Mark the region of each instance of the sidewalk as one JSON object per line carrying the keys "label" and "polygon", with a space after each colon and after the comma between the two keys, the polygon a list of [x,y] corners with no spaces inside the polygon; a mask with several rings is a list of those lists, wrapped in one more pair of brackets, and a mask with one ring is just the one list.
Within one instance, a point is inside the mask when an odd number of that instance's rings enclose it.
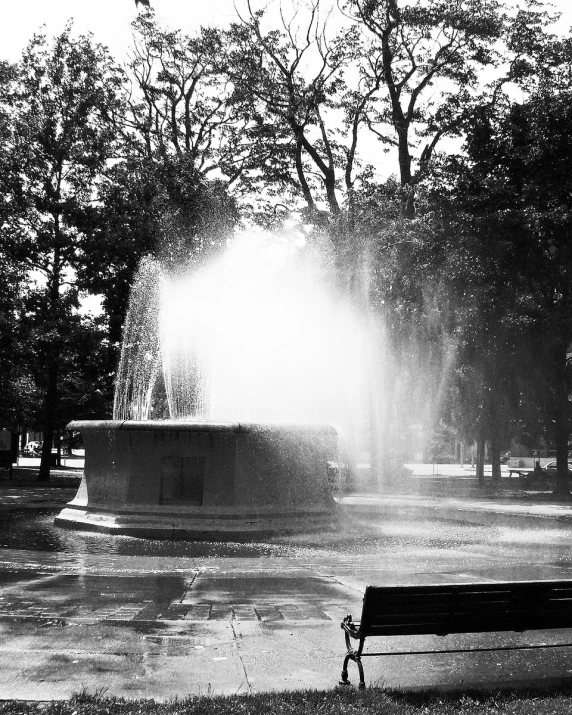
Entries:
{"label": "sidewalk", "polygon": [[[49,544],[42,536],[53,518],[32,509],[57,509],[76,493],[73,485],[39,487],[29,481],[31,473],[22,473],[23,485],[1,483],[0,506],[6,517],[18,511],[27,524],[38,524],[40,536],[32,545],[0,549],[0,699],[64,699],[84,688],[90,693],[105,687],[107,695],[165,700],[194,693],[227,693],[336,687],[345,650],[340,621],[348,613],[359,616],[363,591],[368,584],[461,582],[529,578],[570,578],[568,527],[572,506],[412,494],[350,495],[340,500],[348,517],[337,532],[309,537],[276,538],[273,542],[182,545],[176,542],[154,542],[55,529]],[[570,681],[570,647],[504,652],[391,656],[391,651],[572,643],[566,630],[519,634],[480,634],[448,637],[447,644],[437,637],[402,637],[371,641],[370,650],[389,652],[386,657],[365,659],[366,682],[406,689],[429,687],[453,688],[546,685]],[[520,529],[520,540],[498,543],[497,532],[484,524],[495,517],[504,525],[519,521],[518,516],[532,523],[563,525],[548,540],[534,537],[534,529]],[[79,476],[66,470],[55,478],[63,482]],[[457,524],[446,542],[449,524]]]}
{"label": "sidewalk", "polygon": [[[418,470],[401,485],[392,485],[385,494],[369,493],[353,493],[342,497],[341,503],[362,512],[400,507],[444,512],[496,514],[562,520],[572,520],[572,502],[561,502],[554,499],[548,489],[525,489],[516,486],[519,480],[504,475],[500,486],[495,489],[490,482],[481,489],[476,478],[469,468],[456,465],[435,465],[442,469],[448,467],[448,474],[436,475],[426,473],[432,465],[416,465]],[[83,468],[52,469],[49,484],[37,484],[37,466],[15,468],[13,480],[0,479],[0,506],[17,505],[32,508],[47,508],[64,504],[73,498],[83,474]]]}
{"label": "sidewalk", "polygon": [[486,520],[490,523],[495,516],[541,519],[572,523],[572,503],[534,503],[533,497],[521,498],[517,504],[508,496],[496,497],[492,496],[485,500],[472,498],[438,497],[431,497],[424,495],[402,495],[396,494],[381,496],[374,494],[352,494],[342,498],[341,503],[350,507],[357,513],[365,514],[402,509],[419,512],[423,510],[434,513],[442,518]]}
{"label": "sidewalk", "polygon": [[64,504],[71,500],[75,495],[83,474],[83,469],[51,469],[50,483],[37,483],[38,468],[35,466],[14,468],[13,479],[0,479],[0,509],[10,507],[43,509],[56,507]]}

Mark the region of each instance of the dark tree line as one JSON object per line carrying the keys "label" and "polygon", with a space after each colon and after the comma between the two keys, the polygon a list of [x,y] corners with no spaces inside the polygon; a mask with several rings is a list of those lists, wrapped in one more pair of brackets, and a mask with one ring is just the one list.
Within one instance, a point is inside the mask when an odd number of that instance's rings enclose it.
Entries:
{"label": "dark tree line", "polygon": [[[150,10],[138,15],[129,62],[120,67],[92,37],[74,37],[71,25],[52,41],[35,35],[16,66],[0,61],[0,362],[5,380],[0,405],[2,424],[41,426],[46,436],[40,477],[48,478],[52,437],[71,418],[108,415],[118,348],[132,277],[141,257],[162,247],[163,257],[176,263],[203,260],[221,245],[239,220],[273,225],[288,211],[330,238],[336,250],[340,285],[383,326],[383,347],[377,357],[388,391],[374,430],[386,434],[381,453],[415,422],[446,429],[479,446],[479,474],[487,441],[493,458],[493,479],[500,476],[499,455],[512,435],[544,436],[558,451],[560,493],[567,492],[571,333],[570,174],[572,153],[570,41],[550,35],[550,16],[533,1],[517,12],[494,0],[421,2],[348,0],[328,15],[322,2],[287,6],[274,16],[251,1],[227,29],[204,28],[192,35],[160,27]],[[87,294],[101,296],[103,312],[93,318],[80,308]]]}

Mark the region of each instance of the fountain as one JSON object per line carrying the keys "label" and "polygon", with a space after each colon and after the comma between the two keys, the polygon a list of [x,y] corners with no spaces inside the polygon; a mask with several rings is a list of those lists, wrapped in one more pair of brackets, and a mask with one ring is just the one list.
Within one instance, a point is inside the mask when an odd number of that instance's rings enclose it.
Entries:
{"label": "fountain", "polygon": [[338,432],[348,446],[363,422],[367,391],[364,378],[365,330],[350,303],[334,291],[327,246],[308,245],[303,236],[279,237],[261,234],[236,237],[221,256],[200,268],[176,270],[160,259],[148,258],[142,262],[132,290],[117,379],[113,421],[72,422],[67,429],[82,431],[86,452],[85,474],[76,496],[56,518],[58,526],[156,538],[231,538],[324,528],[336,513],[329,476],[336,461]]}

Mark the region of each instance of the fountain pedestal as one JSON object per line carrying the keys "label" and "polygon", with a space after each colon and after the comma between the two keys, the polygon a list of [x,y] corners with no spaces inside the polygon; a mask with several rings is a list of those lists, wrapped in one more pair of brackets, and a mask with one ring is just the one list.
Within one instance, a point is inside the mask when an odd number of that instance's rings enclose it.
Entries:
{"label": "fountain pedestal", "polygon": [[64,527],[149,538],[238,539],[254,535],[283,533],[321,529],[332,523],[335,513],[335,505],[328,482],[328,462],[336,460],[336,431],[329,425],[293,425],[149,420],[145,421],[92,421],[72,422],[66,429],[83,433],[86,454],[84,476],[75,497],[56,518],[55,524]]}

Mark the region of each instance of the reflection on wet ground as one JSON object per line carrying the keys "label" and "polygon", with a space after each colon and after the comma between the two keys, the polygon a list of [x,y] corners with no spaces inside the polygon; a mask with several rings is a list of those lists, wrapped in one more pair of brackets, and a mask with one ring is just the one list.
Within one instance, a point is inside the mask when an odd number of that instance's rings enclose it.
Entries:
{"label": "reflection on wet ground", "polygon": [[179,576],[166,575],[156,576],[120,576],[84,574],[48,574],[19,571],[20,581],[18,589],[11,589],[0,596],[1,611],[12,618],[36,618],[63,619],[78,618],[100,621],[130,621],[155,620],[162,612],[167,611],[172,601],[178,599],[188,586],[187,581]]}
{"label": "reflection on wet ground", "polygon": [[[423,509],[389,505],[349,509],[337,529],[327,532],[240,542],[159,541],[67,530],[52,523],[62,506],[3,507],[0,513],[0,697],[51,700],[84,689],[95,691],[104,682],[110,694],[126,697],[140,696],[166,699],[198,692],[251,692],[255,690],[336,686],[343,649],[343,635],[338,624],[347,613],[358,613],[367,584],[410,584],[570,577],[572,560],[569,546],[572,522],[540,518],[523,518],[455,508],[444,504]],[[475,667],[475,654],[459,655],[453,664],[451,657],[369,659],[367,675],[388,685],[482,682],[569,676],[569,648],[512,658],[494,653]],[[509,639],[524,643],[565,643],[567,634],[541,632],[533,635],[485,635],[453,640],[454,646],[505,646]],[[399,651],[413,647],[403,639],[386,647]],[[443,647],[432,641],[416,649]]]}
{"label": "reflection on wet ground", "polygon": [[[0,524],[0,548],[69,555],[107,555],[204,558],[241,558],[366,556],[402,548],[445,549],[451,550],[492,544],[508,548],[531,545],[541,546],[567,546],[570,538],[570,530],[548,520],[537,520],[533,528],[529,523],[511,526],[487,523],[487,514],[482,514],[482,522],[473,522],[446,518],[408,517],[404,515],[391,518],[371,515],[342,521],[338,530],[313,534],[281,536],[244,542],[182,541],[143,539],[69,530],[56,527],[53,522],[60,509],[30,510],[14,508],[3,512]],[[561,562],[568,561],[565,553],[561,553]]]}

